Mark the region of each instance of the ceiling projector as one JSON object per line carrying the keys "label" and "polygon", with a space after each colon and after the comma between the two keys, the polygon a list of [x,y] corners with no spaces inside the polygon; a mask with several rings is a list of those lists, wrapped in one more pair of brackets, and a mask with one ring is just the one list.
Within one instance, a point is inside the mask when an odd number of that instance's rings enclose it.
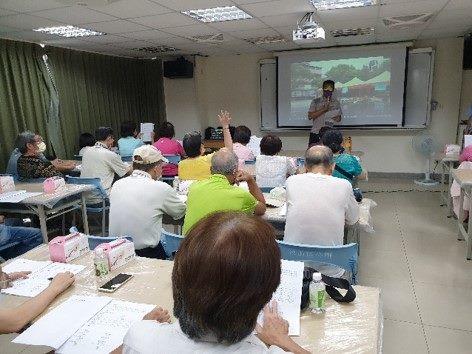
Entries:
{"label": "ceiling projector", "polygon": [[305,14],[297,24],[297,29],[293,30],[293,41],[300,43],[315,43],[321,41],[325,39],[325,30],[316,23],[313,18],[313,12]]}

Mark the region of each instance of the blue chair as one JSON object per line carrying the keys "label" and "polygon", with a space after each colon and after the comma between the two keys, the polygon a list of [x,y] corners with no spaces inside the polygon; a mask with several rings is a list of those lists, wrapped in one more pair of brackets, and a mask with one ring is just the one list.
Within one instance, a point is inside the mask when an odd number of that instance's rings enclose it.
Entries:
{"label": "blue chair", "polygon": [[338,246],[316,246],[300,244],[292,244],[281,241],[277,241],[281,252],[282,259],[287,260],[309,262],[319,262],[337,266],[348,272],[351,276],[351,284],[357,284],[358,255],[358,245],[354,243]]}
{"label": "blue chair", "polygon": [[[132,237],[127,236],[123,237],[112,237],[108,236],[108,237],[99,236],[87,235],[90,250],[94,250],[97,246],[103,243],[106,243],[114,241],[120,238],[124,238],[132,242],[134,242],[133,241]],[[77,227],[74,226],[69,229],[70,234],[71,233],[79,232],[78,231]]]}
{"label": "blue chair", "polygon": [[180,246],[180,243],[184,240],[184,236],[174,234],[166,231],[167,230],[162,229],[161,234],[161,239],[160,241],[163,246],[163,247],[168,258],[171,259],[173,258],[175,254],[178,250]]}
{"label": "blue chair", "polygon": [[298,157],[297,160],[297,166],[300,167],[305,165],[305,158],[303,157]]}
{"label": "blue chair", "polygon": [[66,176],[66,182],[71,184],[84,185],[93,185],[97,194],[101,199],[101,206],[97,205],[89,206],[86,207],[87,213],[97,214],[102,213],[102,236],[106,236],[106,215],[109,210],[109,200],[107,192],[102,187],[100,178],[88,178],[78,177]]}
{"label": "blue chair", "polygon": [[270,191],[275,187],[260,187],[260,188],[263,194],[264,193],[270,193]]}
{"label": "blue chair", "polygon": [[181,156],[179,155],[163,155],[169,162],[169,164],[178,165],[181,160]]}
{"label": "blue chair", "polygon": [[121,156],[122,161],[125,162],[132,162],[133,160],[133,156]]}
{"label": "blue chair", "polygon": [[255,165],[256,160],[245,160],[244,163],[246,165]]}

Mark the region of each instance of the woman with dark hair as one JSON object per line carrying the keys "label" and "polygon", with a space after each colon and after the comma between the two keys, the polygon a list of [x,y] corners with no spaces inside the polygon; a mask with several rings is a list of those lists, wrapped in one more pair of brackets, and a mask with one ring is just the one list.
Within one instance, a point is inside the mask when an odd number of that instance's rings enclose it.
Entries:
{"label": "woman with dark hair", "polygon": [[330,130],[323,135],[322,140],[323,145],[329,147],[333,153],[334,157],[335,166],[335,170],[333,172],[333,176],[336,177],[346,179],[352,183],[363,173],[362,168],[358,160],[355,156],[345,153],[342,145],[343,141],[343,136],[341,132],[337,130]]}
{"label": "woman with dark hair", "polygon": [[296,167],[295,162],[291,158],[284,156],[280,156],[278,155],[282,148],[282,142],[279,137],[269,134],[262,138],[260,143],[261,155],[257,156],[255,165],[256,181],[259,187],[284,187],[287,177],[296,173]]}
{"label": "woman with dark hair", "polygon": [[[179,155],[182,159],[186,156],[183,148],[181,144],[177,140],[173,139],[175,135],[175,130],[173,124],[169,122],[165,122],[158,126],[157,135],[158,139],[153,145],[164,155]],[[178,175],[178,165],[172,164],[166,164],[163,168],[163,176],[170,176],[172,177]]]}
{"label": "woman with dark hair", "polygon": [[239,160],[243,162],[246,161],[254,160],[255,157],[251,149],[247,145],[249,142],[252,134],[250,129],[246,126],[238,126],[235,130],[233,140],[233,152],[237,155]]}
{"label": "woman with dark hair", "polygon": [[139,147],[144,145],[143,141],[139,136],[137,125],[137,123],[129,121],[121,123],[121,128],[120,132],[122,137],[118,141],[118,146],[119,152],[122,157],[127,156],[125,157],[132,156],[135,149]]}
{"label": "woman with dark hair", "polygon": [[96,141],[94,135],[90,133],[81,133],[79,137],[79,156],[83,156],[83,154],[85,150],[85,148],[89,147],[94,146]]}
{"label": "woman with dark hair", "polygon": [[[172,276],[172,283],[174,306],[173,313],[177,320],[174,324],[157,322],[168,320],[168,316],[161,315],[157,321],[144,320],[133,325],[125,336],[122,348],[122,353],[270,353],[288,351],[295,353],[308,353],[288,336],[288,324],[276,314],[276,305],[267,306],[264,312],[264,324],[256,326],[258,316],[272,297],[279,284],[281,271],[280,254],[273,228],[260,218],[239,213],[219,212],[204,218],[191,229],[176,254]],[[257,335],[253,334],[256,329]]]}

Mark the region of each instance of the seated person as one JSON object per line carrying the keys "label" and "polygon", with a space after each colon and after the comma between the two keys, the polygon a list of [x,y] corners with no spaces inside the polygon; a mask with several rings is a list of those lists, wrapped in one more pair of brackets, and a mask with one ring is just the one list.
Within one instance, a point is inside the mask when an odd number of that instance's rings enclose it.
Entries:
{"label": "seated person", "polygon": [[[234,152],[225,149],[221,149],[213,155],[211,162],[211,171],[212,175],[207,179],[193,183],[189,188],[187,203],[187,211],[184,222],[183,229],[183,234],[187,234],[190,229],[200,220],[211,213],[229,210],[243,212],[249,214],[263,215],[266,209],[265,200],[263,195],[252,176],[247,173],[242,171],[238,171],[238,159]],[[233,184],[246,181],[249,188],[249,192]]]}
{"label": "seated person", "polygon": [[14,258],[42,244],[43,240],[42,234],[40,230],[36,228],[19,226],[14,223],[15,219],[5,219],[3,215],[0,215],[0,246],[12,243],[19,242],[19,244],[11,248],[2,251],[3,258]]}
{"label": "seated person", "polygon": [[337,130],[330,130],[323,135],[322,140],[323,145],[330,148],[334,155],[335,168],[333,174],[334,177],[336,177],[348,180],[351,184],[363,173],[362,168],[358,160],[355,156],[345,153],[342,145],[343,141],[343,137],[341,132]]}
{"label": "seated person", "polygon": [[27,179],[46,178],[56,176],[62,176],[62,174],[55,165],[46,159],[42,155],[46,149],[46,145],[40,136],[31,132],[27,131],[18,135],[16,142],[16,147],[21,154],[18,158],[17,163],[17,172],[20,179]]}
{"label": "seated person", "polygon": [[[132,172],[132,167],[122,161],[119,155],[110,150],[114,143],[113,130],[108,127],[101,127],[96,130],[95,136],[97,141],[94,146],[87,149],[84,153],[82,160],[81,177],[94,178],[100,178],[102,186],[108,193],[114,181],[115,172],[120,178]],[[89,203],[99,202],[99,200],[91,200],[95,198],[90,198]]]}
{"label": "seated person", "polygon": [[245,161],[251,161],[255,159],[255,157],[251,149],[247,146],[251,138],[251,131],[248,127],[244,126],[239,126],[235,129],[233,141],[234,142],[233,146],[233,150],[238,157],[239,161],[243,163]]}
{"label": "seated person", "polygon": [[[169,122],[163,122],[158,128],[157,135],[158,139],[153,145],[164,155],[177,155],[184,159],[185,156],[185,152],[182,146],[178,141],[174,139],[175,133],[174,125]],[[178,175],[178,166],[173,164],[166,164],[163,168],[163,176],[168,176],[172,177]]]}
{"label": "seated person", "polygon": [[319,133],[316,135],[310,134],[310,138],[308,148],[309,148],[316,145],[322,145],[322,138],[325,133],[335,128],[328,126],[322,126],[324,127],[320,128]]}
{"label": "seated person", "polygon": [[133,165],[133,172],[130,176],[117,181],[113,186],[110,193],[110,221],[109,234],[115,236],[131,236],[135,245],[137,255],[142,257],[167,259],[160,240],[163,214],[169,215],[175,219],[184,217],[186,206],[179,198],[176,191],[166,183],[159,181],[163,166],[167,161],[155,147],[150,145],[145,145],[134,150]]}
{"label": "seated person", "polygon": [[118,146],[119,154],[123,157],[128,156],[132,156],[134,150],[144,144],[143,140],[139,136],[137,127],[137,123],[129,121],[121,123],[121,137],[118,141]]}
{"label": "seated person", "polygon": [[78,154],[79,156],[83,156],[84,152],[87,147],[91,147],[94,146],[96,141],[94,136],[90,133],[82,133],[79,137],[79,148],[80,150]]}
{"label": "seated person", "polygon": [[305,156],[307,173],[289,177],[286,182],[287,198],[287,211],[284,241],[289,243],[325,246],[343,245],[344,229],[345,224],[352,225],[359,220],[359,208],[354,196],[351,184],[346,180],[338,178],[332,176],[334,168],[333,152],[325,146],[314,146],[307,150]]}
{"label": "seated person", "polygon": [[[288,323],[278,315],[275,302],[266,306],[280,282],[281,271],[280,254],[272,227],[261,219],[238,213],[220,213],[210,215],[197,224],[182,243],[176,254],[172,276],[173,304],[173,313],[177,320],[173,323],[168,323],[169,318],[164,312],[160,317],[134,323],[125,336],[122,346],[112,353],[143,353],[282,353],[286,351],[298,354],[309,353],[288,337]],[[264,308],[264,321],[261,325],[257,324],[258,315]]]}
{"label": "seated person", "polygon": [[[55,298],[71,286],[75,280],[74,275],[69,272],[57,274],[45,290],[35,297],[28,300],[20,306],[11,309],[5,308],[0,308],[0,334],[13,333],[20,331],[43,312],[45,311]],[[2,273],[0,268],[0,282],[0,289],[3,281],[8,288],[10,281],[27,276],[28,272],[13,273],[8,275]]]}
{"label": "seated person", "polygon": [[[185,134],[183,141],[183,146],[187,158],[179,162],[178,169],[178,175],[181,180],[202,180],[207,178],[211,175],[210,171],[211,161],[213,154],[205,155],[205,149],[201,134],[197,132]],[[231,119],[230,113],[222,110],[218,117],[223,129],[224,143],[226,148],[231,152],[233,148],[233,144],[229,128]]]}
{"label": "seated person", "polygon": [[261,187],[284,187],[287,177],[296,173],[296,165],[293,159],[285,156],[278,156],[278,154],[282,148],[282,143],[279,137],[269,134],[262,138],[260,145],[261,151],[261,155],[257,156],[255,167],[256,178],[257,184]]}

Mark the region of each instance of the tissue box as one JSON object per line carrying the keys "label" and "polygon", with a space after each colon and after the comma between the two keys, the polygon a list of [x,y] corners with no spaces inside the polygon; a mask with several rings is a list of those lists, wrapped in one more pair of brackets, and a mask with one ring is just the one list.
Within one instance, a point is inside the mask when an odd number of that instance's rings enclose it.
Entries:
{"label": "tissue box", "polygon": [[13,191],[15,190],[15,186],[13,177],[11,176],[0,176],[0,193],[4,193]]}
{"label": "tissue box", "polygon": [[135,258],[135,252],[134,243],[128,240],[123,238],[107,243],[100,244],[97,248],[102,248],[107,256],[109,264],[109,269],[114,270],[126,264],[130,261]]}
{"label": "tissue box", "polygon": [[83,234],[77,232],[66,236],[59,236],[50,241],[49,244],[50,260],[56,262],[67,263],[85,254],[89,251],[89,246],[87,236]]}
{"label": "tissue box", "polygon": [[57,177],[51,177],[46,179],[43,183],[43,188],[44,192],[48,194],[53,193],[60,189],[65,187],[66,184],[64,179],[61,177],[55,176]]}

